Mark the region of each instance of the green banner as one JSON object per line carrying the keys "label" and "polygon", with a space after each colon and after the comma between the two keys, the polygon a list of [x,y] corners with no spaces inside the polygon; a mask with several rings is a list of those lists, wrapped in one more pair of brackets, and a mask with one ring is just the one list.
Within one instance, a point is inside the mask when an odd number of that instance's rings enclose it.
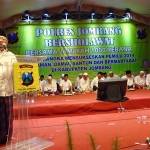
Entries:
{"label": "green banner", "polygon": [[40,74],[47,75],[51,73],[58,79],[62,73],[68,73],[71,78],[75,78],[79,73],[87,72],[93,77],[99,71],[107,72],[111,70],[117,74],[122,75],[125,70],[129,69],[133,71],[133,72],[137,72],[143,68],[143,62],[146,58],[146,42],[137,39],[137,27],[133,22],[129,22],[117,20],[101,21],[96,20],[94,21],[89,20],[85,21],[67,21],[64,20],[60,21],[38,22],[20,23],[16,26],[15,30],[18,34],[19,39],[17,43],[10,46],[11,50],[20,55],[41,56],[47,56],[47,59],[39,64],[40,70]]}

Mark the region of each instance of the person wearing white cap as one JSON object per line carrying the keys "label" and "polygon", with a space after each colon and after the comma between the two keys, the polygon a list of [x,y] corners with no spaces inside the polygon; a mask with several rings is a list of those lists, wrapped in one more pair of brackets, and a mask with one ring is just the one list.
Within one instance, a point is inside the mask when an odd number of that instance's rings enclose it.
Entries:
{"label": "person wearing white cap", "polygon": [[50,75],[48,75],[47,79],[44,84],[42,84],[43,87],[42,88],[44,91],[44,95],[49,95],[53,94],[51,95],[57,94],[57,87],[56,80],[52,78],[52,77],[51,73]]}
{"label": "person wearing white cap", "polygon": [[109,71],[107,78],[109,80],[111,80],[119,78],[120,77],[112,72],[114,71]]}
{"label": "person wearing white cap", "polygon": [[11,139],[13,126],[13,93],[14,95],[13,86],[13,64],[17,62],[16,56],[11,52],[7,50],[8,41],[6,37],[4,36],[0,36],[0,144],[4,144]]}
{"label": "person wearing white cap", "polygon": [[89,74],[85,72],[84,74],[83,72],[83,77],[80,79],[79,84],[79,88],[80,92],[86,92],[90,91],[90,81],[88,75]]}
{"label": "person wearing white cap", "polygon": [[140,71],[140,74],[136,76],[135,75],[134,81],[135,79],[135,85],[137,89],[143,89],[146,85],[146,80],[144,71]]}

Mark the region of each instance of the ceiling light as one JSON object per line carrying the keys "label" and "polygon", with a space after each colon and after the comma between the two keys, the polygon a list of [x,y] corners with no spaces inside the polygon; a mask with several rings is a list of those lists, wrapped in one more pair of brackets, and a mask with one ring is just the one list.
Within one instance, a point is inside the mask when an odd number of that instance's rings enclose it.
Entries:
{"label": "ceiling light", "polygon": [[128,7],[125,11],[125,12],[122,18],[125,19],[132,19],[132,17],[131,12],[129,8]]}
{"label": "ceiling light", "polygon": [[107,19],[111,19],[116,18],[116,14],[115,16],[113,9],[109,8],[108,12],[105,17]]}
{"label": "ceiling light", "polygon": [[33,19],[33,17],[31,16],[29,11],[28,10],[24,11],[24,12],[22,16],[22,20],[27,21],[27,22]]}
{"label": "ceiling light", "polygon": [[48,10],[44,10],[41,17],[42,20],[49,20],[50,18],[50,16]]}

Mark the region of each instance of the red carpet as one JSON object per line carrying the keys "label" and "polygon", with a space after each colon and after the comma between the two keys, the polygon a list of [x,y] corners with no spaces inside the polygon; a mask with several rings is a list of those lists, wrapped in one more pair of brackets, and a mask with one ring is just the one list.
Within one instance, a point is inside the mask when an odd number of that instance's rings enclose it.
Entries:
{"label": "red carpet", "polygon": [[[47,118],[31,119],[29,120],[29,124],[25,123],[25,121],[14,121],[15,128],[14,137],[19,137],[19,132],[21,139],[24,135],[29,138],[32,137],[39,137],[44,139],[53,141],[55,145],[47,150],[67,150],[67,138],[65,122],[66,120],[69,122],[72,133],[72,137],[74,146],[74,150],[92,150],[90,146],[89,138],[89,134],[92,134],[98,147],[97,146],[97,150],[112,150],[111,148],[112,142],[114,138],[118,137],[121,149],[126,150],[145,150],[148,146],[143,145],[147,136],[150,136],[150,110],[137,110],[139,111],[124,112],[120,113],[102,114],[97,114],[80,116],[66,117]],[[23,127],[28,127],[29,135]],[[141,120],[137,118],[143,117],[144,118]],[[136,145],[137,142],[142,145]]]}
{"label": "red carpet", "polygon": [[[90,93],[80,95],[68,96],[51,96],[45,97],[41,96],[36,98],[35,103],[29,105],[29,116],[28,120],[14,120],[14,129],[12,142],[16,142],[22,139],[29,139],[33,137],[37,137],[54,142],[54,146],[46,150],[67,150],[67,135],[65,122],[68,121],[71,129],[73,142],[74,150],[92,150],[89,139],[89,134],[92,134],[95,140],[97,146],[97,150],[112,150],[112,140],[118,137],[121,150],[146,150],[148,145],[145,145],[145,141],[146,137],[150,136],[150,91],[146,90],[138,90],[136,91],[127,92],[127,97],[130,99],[125,102],[122,102],[123,107],[125,107],[125,112],[120,113],[116,110],[120,106],[119,103],[96,101],[96,94]],[[19,111],[19,108],[16,103],[14,110],[15,110],[15,114],[19,112],[16,116],[18,118],[26,114],[26,110]]]}
{"label": "red carpet", "polygon": [[[59,96],[61,95],[55,96],[40,96],[36,99],[34,104],[31,103],[29,106],[29,115],[33,117],[42,116],[40,117],[53,116],[67,114],[75,115],[82,114],[97,113],[116,112],[118,107],[120,107],[120,103],[97,101],[96,98],[96,94],[94,93],[89,93],[85,94],[82,94],[70,96]],[[126,97],[128,97],[127,101],[121,103],[121,104],[126,110],[135,109],[150,108],[150,90],[138,90],[134,91],[131,91],[127,92]],[[15,106],[15,114],[17,114],[18,110],[18,106]]]}

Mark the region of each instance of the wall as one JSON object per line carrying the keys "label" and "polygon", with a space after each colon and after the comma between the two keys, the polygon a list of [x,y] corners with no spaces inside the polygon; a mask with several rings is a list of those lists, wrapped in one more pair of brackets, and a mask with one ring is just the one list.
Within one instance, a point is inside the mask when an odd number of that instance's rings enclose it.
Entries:
{"label": "wall", "polygon": [[19,55],[42,56],[46,56],[47,58],[45,61],[39,64],[40,68],[40,74],[47,75],[51,73],[57,78],[63,73],[68,73],[71,78],[75,78],[80,72],[88,72],[90,76],[94,76],[99,71],[107,72],[113,70],[117,74],[123,74],[125,70],[129,69],[136,73],[145,68],[143,66],[144,60],[148,60],[150,55],[149,54],[148,47],[150,47],[149,37],[142,39],[138,39],[137,32],[139,28],[135,23],[131,21],[117,20],[96,20],[72,21],[60,20],[62,21],[36,22],[25,23],[20,23],[15,26],[7,30],[8,34],[16,32],[19,40],[16,43],[9,45],[10,50]]}

